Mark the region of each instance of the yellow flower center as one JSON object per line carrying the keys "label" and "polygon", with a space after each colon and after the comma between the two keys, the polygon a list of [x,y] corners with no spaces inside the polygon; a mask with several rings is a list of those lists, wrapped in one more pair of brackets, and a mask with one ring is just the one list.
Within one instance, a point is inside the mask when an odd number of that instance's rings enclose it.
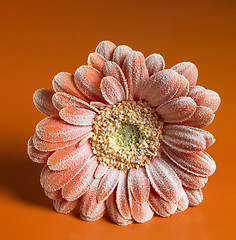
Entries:
{"label": "yellow flower center", "polygon": [[161,133],[162,135],[163,122],[160,121],[157,116],[154,109],[149,106],[147,102],[139,101],[124,101],[116,105],[109,106],[100,110],[99,114],[94,118],[93,125],[93,131],[94,133],[91,139],[92,148],[94,153],[99,161],[111,167],[116,167],[119,169],[127,170],[133,167],[138,168],[145,165],[145,163],[149,163],[152,158],[160,153],[160,141],[162,138]]}

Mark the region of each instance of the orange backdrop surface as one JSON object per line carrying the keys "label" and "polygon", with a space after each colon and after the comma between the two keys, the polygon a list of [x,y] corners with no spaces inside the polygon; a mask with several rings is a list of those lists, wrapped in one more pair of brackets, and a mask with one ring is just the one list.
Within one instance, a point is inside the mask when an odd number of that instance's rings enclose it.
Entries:
{"label": "orange backdrop surface", "polygon": [[[235,181],[235,142],[236,130],[235,123],[236,53],[236,4],[235,0],[213,1],[137,1],[113,1],[109,0],[99,1],[60,1],[13,1],[9,0],[1,3],[0,15],[1,23],[0,37],[1,85],[0,89],[1,117],[1,125],[0,196],[0,239],[48,239],[52,240],[93,239],[103,240],[110,239],[220,239],[235,239],[236,216],[235,207],[236,200]],[[183,213],[166,218],[155,217],[147,223],[120,227],[103,218],[96,222],[84,222],[73,214],[65,215],[58,214],[53,210],[51,201],[44,194],[39,183],[39,176],[42,166],[30,161],[26,152],[26,143],[29,137],[33,135],[35,126],[43,117],[35,108],[32,101],[33,92],[39,88],[51,88],[52,77],[61,71],[73,73],[81,65],[86,64],[88,54],[93,51],[98,43],[103,40],[111,40],[117,45],[124,44],[143,52],[145,56],[155,52],[160,53],[165,59],[167,69],[182,61],[190,61],[196,64],[199,70],[198,84],[216,91],[221,95],[222,102],[214,121],[207,129],[214,134],[217,141],[208,151],[216,161],[217,169],[203,190],[205,200],[197,207],[188,209]]]}

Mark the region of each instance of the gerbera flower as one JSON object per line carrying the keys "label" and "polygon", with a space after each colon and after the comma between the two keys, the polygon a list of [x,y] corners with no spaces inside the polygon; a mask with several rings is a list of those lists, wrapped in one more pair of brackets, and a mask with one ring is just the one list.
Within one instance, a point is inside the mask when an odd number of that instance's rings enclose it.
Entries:
{"label": "gerbera flower", "polygon": [[41,184],[47,196],[52,199],[56,210],[61,213],[68,213],[78,206],[79,212],[82,219],[90,221],[95,221],[102,217],[106,210],[113,221],[120,225],[130,224],[134,221],[141,223],[150,220],[154,214],[164,217],[183,211],[189,206],[196,206],[202,201],[203,197],[201,189],[215,170],[215,162],[204,150],[215,142],[213,135],[207,131],[201,129],[212,122],[220,102],[220,96],[215,92],[196,85],[198,74],[196,66],[189,62],[182,62],[169,69],[164,69],[164,58],[158,54],[152,54],[145,59],[141,52],[134,51],[129,47],[124,45],[118,46],[109,41],[103,41],[97,46],[95,53],[91,53],[88,58],[88,65],[82,66],[77,69],[74,75],[63,72],[57,74],[53,80],[53,90],[40,89],[35,92],[33,99],[36,106],[42,113],[48,116],[38,123],[35,135],[28,141],[28,152],[31,159],[36,162],[45,164],[41,174]]}

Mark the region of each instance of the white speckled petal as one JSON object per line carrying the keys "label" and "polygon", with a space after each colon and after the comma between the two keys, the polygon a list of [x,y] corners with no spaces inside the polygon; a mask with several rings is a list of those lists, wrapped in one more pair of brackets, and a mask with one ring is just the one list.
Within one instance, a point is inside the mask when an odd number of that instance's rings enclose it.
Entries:
{"label": "white speckled petal", "polygon": [[36,91],[35,92],[33,96],[33,100],[36,107],[40,112],[47,116],[49,116],[53,115],[58,114],[58,111],[54,106],[52,102],[52,98],[55,92],[51,90],[43,88],[44,89],[39,89]]}
{"label": "white speckled petal", "polygon": [[88,98],[83,95],[78,89],[75,84],[73,74],[65,72],[59,72],[54,78],[52,82],[53,88],[56,92],[63,92],[74,96],[82,100],[87,101],[88,101]]}
{"label": "white speckled petal", "polygon": [[44,188],[45,195],[49,198],[53,200],[58,200],[62,198],[61,193],[61,189],[54,191],[46,191]]}
{"label": "white speckled petal", "polygon": [[185,191],[187,195],[189,202],[189,206],[195,206],[199,205],[202,201],[203,199],[203,195],[201,189],[194,189],[184,188]]}
{"label": "white speckled petal", "polygon": [[184,62],[177,64],[171,68],[177,72],[182,75],[189,81],[190,85],[191,86],[195,85],[197,81],[198,75],[198,71],[196,65],[190,62]]}
{"label": "white speckled petal", "polygon": [[96,113],[93,111],[88,110],[84,108],[72,107],[66,107],[68,108],[63,108],[59,113],[60,117],[65,121],[71,124],[76,125],[84,126],[87,125],[92,125],[94,117],[96,116]]}
{"label": "white speckled petal", "polygon": [[113,53],[116,48],[116,45],[110,41],[103,41],[101,42],[100,42],[96,48],[95,52],[98,53],[104,57],[105,59],[110,60],[112,59]]}
{"label": "white speckled petal", "polygon": [[54,200],[53,203],[55,209],[58,213],[67,214],[73,210],[74,210],[74,208],[78,205],[78,201],[77,200],[75,201],[67,201],[64,199],[57,199],[59,200]]}
{"label": "white speckled petal", "polygon": [[93,180],[94,171],[98,165],[98,160],[97,162],[96,157],[93,157],[86,161],[86,162],[81,171],[67,184],[62,188],[62,197],[68,201],[73,201],[79,198],[80,197],[87,191]]}
{"label": "white speckled petal", "polygon": [[179,213],[184,211],[188,208],[189,204],[188,198],[186,193],[185,192],[184,190],[182,198],[178,201],[176,213]]}
{"label": "white speckled petal", "polygon": [[149,76],[151,76],[156,73],[164,69],[165,65],[165,62],[163,57],[159,54],[154,53],[154,54],[149,55],[146,59],[146,61],[145,59],[146,64],[149,74]]}
{"label": "white speckled petal", "polygon": [[120,102],[125,100],[125,93],[123,88],[120,82],[114,78],[109,76],[110,77],[104,77],[101,82],[101,91],[104,98],[108,103],[112,104],[116,104]]}
{"label": "white speckled petal", "polygon": [[190,87],[189,81],[182,75],[179,74],[180,82],[180,84],[177,92],[176,92],[174,97],[176,98],[179,97],[183,97],[188,95]]}
{"label": "white speckled petal", "polygon": [[99,164],[96,170],[95,169],[94,177],[96,178],[100,178],[106,173],[109,168],[108,166],[103,164]]}
{"label": "white speckled petal", "polygon": [[175,98],[166,103],[163,104],[159,106],[156,110],[157,114],[161,117],[160,118],[166,122],[175,123],[182,122],[190,118],[194,113],[197,107],[197,106],[193,99],[189,97],[178,97],[180,98]]}
{"label": "white speckled petal", "polygon": [[157,193],[161,197],[165,200],[172,203],[179,201],[182,196],[182,191],[183,191],[181,183],[178,177],[171,167],[160,157],[154,157],[151,161],[151,162],[152,163],[144,165],[146,166],[147,173],[152,186]]}
{"label": "white speckled petal", "polygon": [[103,66],[106,61],[106,59],[101,55],[97,53],[90,53],[88,59],[88,65],[92,67],[93,67],[99,71],[101,71],[101,70]]}
{"label": "white speckled petal", "polygon": [[133,195],[134,199],[139,203],[141,204],[147,201],[149,197],[150,189],[150,184],[146,171],[144,167],[138,169],[134,168],[131,168],[129,172],[128,178],[130,190]]}
{"label": "white speckled petal", "polygon": [[105,201],[108,198],[115,188],[118,182],[120,173],[120,172],[121,171],[116,168],[110,168],[102,178],[99,185],[98,189],[97,200],[99,202]]}
{"label": "white speckled petal", "polygon": [[117,63],[121,68],[126,57],[132,50],[131,48],[125,45],[121,45],[119,46],[118,46],[115,50],[113,54],[113,61]]}
{"label": "white speckled petal", "polygon": [[75,78],[75,83],[79,90],[87,97],[91,100],[94,101],[99,101],[103,102],[104,101],[100,90],[100,83],[103,76],[102,75],[98,70],[90,66],[85,66],[82,66],[77,69],[74,76]]}

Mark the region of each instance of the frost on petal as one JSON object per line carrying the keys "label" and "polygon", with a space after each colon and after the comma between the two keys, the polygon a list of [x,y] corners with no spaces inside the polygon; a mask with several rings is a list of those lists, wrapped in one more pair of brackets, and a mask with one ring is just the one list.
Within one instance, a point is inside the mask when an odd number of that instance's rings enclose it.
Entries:
{"label": "frost on petal", "polygon": [[104,57],[105,59],[110,60],[112,59],[113,53],[116,48],[116,45],[110,41],[103,41],[101,42],[100,42],[96,48],[95,52],[98,53]]}
{"label": "frost on petal", "polygon": [[98,190],[97,197],[97,201],[100,202],[104,201],[108,198],[115,188],[119,180],[120,172],[121,171],[115,168],[110,168],[102,178],[99,185]]}
{"label": "frost on petal", "polygon": [[125,77],[123,72],[120,67],[117,63],[110,61],[108,61],[103,65],[102,72],[105,76],[109,76],[113,77],[120,82],[124,89],[126,97],[127,100],[129,95],[129,94],[127,81]]}
{"label": "frost on petal", "polygon": [[120,82],[114,78],[109,76],[110,77],[104,77],[101,82],[101,91],[104,98],[108,103],[112,104],[116,104],[124,100],[125,100],[125,93],[123,88]]}
{"label": "frost on petal", "polygon": [[66,93],[59,92],[53,95],[52,101],[54,105],[59,111],[64,108],[69,107],[79,107],[94,111],[95,112],[99,112],[98,109],[90,105],[86,102],[82,100],[78,99],[78,98]]}
{"label": "frost on petal", "polygon": [[53,115],[58,114],[58,110],[56,109],[52,103],[52,98],[55,92],[51,90],[43,88],[44,89],[39,89],[36,91],[35,92],[33,96],[33,100],[36,107],[40,112],[47,116],[49,116]]}
{"label": "frost on petal", "polygon": [[194,153],[190,153],[180,152],[175,150],[168,146],[164,144],[162,144],[162,149],[164,152],[172,161],[183,169],[197,176],[207,177],[213,174],[216,168],[215,162],[214,161],[206,152],[202,151]]}
{"label": "frost on petal", "polygon": [[105,201],[98,203],[96,198],[97,194],[98,185],[100,181],[100,179],[95,179],[88,190],[81,198],[80,205],[80,210],[79,208],[81,218],[84,220],[89,221],[95,221],[99,219],[104,215],[105,211]]}
{"label": "frost on petal", "polygon": [[71,124],[76,125],[84,126],[87,125],[92,125],[94,117],[96,116],[96,113],[93,111],[88,110],[84,108],[72,107],[66,107],[68,108],[63,108],[59,113],[60,117],[65,121]]}
{"label": "frost on petal", "polygon": [[127,56],[132,50],[131,48],[125,45],[121,45],[119,46],[115,49],[115,50],[113,54],[113,61],[117,63],[121,68],[122,66],[124,61]]}
{"label": "frost on petal", "polygon": [[49,157],[47,164],[51,170],[55,170],[57,171],[67,169],[73,167],[77,167],[81,166],[82,167],[92,153],[92,150],[91,145],[89,141],[86,141],[83,145],[79,146],[73,145],[55,152]]}
{"label": "frost on petal", "polygon": [[203,195],[201,189],[194,189],[184,188],[185,191],[189,201],[189,206],[196,206],[201,203],[203,199]]}
{"label": "frost on petal", "polygon": [[101,70],[103,66],[106,61],[106,59],[101,55],[97,53],[90,53],[88,59],[88,65],[98,70],[98,71],[102,71]]}
{"label": "frost on petal", "polygon": [[189,171],[187,171],[173,162],[172,160],[163,153],[162,156],[162,157],[175,172],[181,181],[182,184],[186,187],[194,189],[198,189],[204,187],[205,184],[207,183],[208,179],[206,176],[198,176],[194,174]]}
{"label": "frost on petal", "polygon": [[77,138],[91,131],[93,127],[89,126],[77,126],[71,125],[67,123],[62,120],[57,116],[52,116],[42,120],[37,124],[36,128],[36,132],[38,136],[42,139],[46,141],[53,142],[63,142],[72,140]]}
{"label": "frost on petal", "polygon": [[190,118],[194,113],[197,107],[197,106],[193,99],[189,97],[178,97],[180,98],[175,98],[166,103],[163,104],[159,106],[156,110],[157,114],[161,117],[160,118],[166,122],[174,123],[179,122],[181,122]]}
{"label": "frost on petal", "polygon": [[134,199],[139,203],[141,204],[147,201],[149,197],[150,189],[150,184],[146,171],[144,167],[138,169],[132,168],[130,169],[128,178],[130,190],[133,195]]}
{"label": "frost on petal", "polygon": [[131,51],[125,59],[122,68],[128,83],[129,94],[135,99],[141,98],[140,97],[141,92],[143,85],[148,81],[149,77],[147,68],[145,63],[145,59],[142,53],[137,51]]}
{"label": "frost on petal", "polygon": [[73,201],[77,199],[83,195],[88,189],[93,180],[93,178],[94,172],[98,164],[98,162],[94,156],[87,161],[86,162],[81,171],[67,184],[62,188],[62,197],[68,201]]}
{"label": "frost on petal", "polygon": [[53,152],[44,152],[40,151],[37,149],[35,147],[33,143],[33,137],[31,137],[28,142],[28,144],[27,151],[29,156],[31,160],[37,163],[46,163],[49,157],[52,153]]}
{"label": "frost on petal", "polygon": [[96,170],[95,169],[94,177],[96,178],[100,178],[106,173],[109,168],[107,165],[103,164],[99,164]]}
{"label": "frost on petal", "polygon": [[123,226],[127,225],[132,223],[134,221],[125,218],[121,215],[117,208],[116,202],[115,199],[116,194],[114,190],[106,201],[107,210],[110,217],[112,221],[113,221],[117,224]]}
{"label": "frost on petal", "polygon": [[149,199],[149,203],[153,211],[158,215],[162,217],[168,217],[173,214],[174,214],[177,208],[177,203],[172,203],[168,202],[163,199],[152,189],[150,193]]}
{"label": "frost on petal", "polygon": [[141,99],[148,101],[151,106],[155,107],[165,103],[171,100],[175,95],[179,88],[180,83],[180,79],[179,74],[174,71],[175,70],[166,69],[161,71],[160,71],[150,77],[146,85],[143,89],[141,95]]}
{"label": "frost on petal", "polygon": [[165,62],[163,57],[159,54],[154,53],[154,54],[149,55],[146,59],[146,61],[145,59],[146,64],[149,74],[149,76],[151,76],[156,73],[164,69],[165,65]]}
{"label": "frost on petal", "polygon": [[128,194],[129,192],[129,200],[131,212],[132,216],[136,222],[141,223],[147,222],[148,221],[152,218],[154,213],[150,207],[148,202],[145,202],[141,204],[137,202],[134,198],[132,194],[129,189]]}
{"label": "frost on petal", "polygon": [[56,151],[60,149],[62,149],[68,147],[77,143],[81,140],[81,137],[77,138],[76,139],[64,142],[50,142],[40,139],[36,133],[33,137],[33,143],[36,149],[38,149],[40,151],[47,152]]}
{"label": "frost on petal", "polygon": [[78,205],[78,201],[77,200],[75,201],[67,201],[64,199],[57,199],[59,200],[54,200],[53,203],[55,209],[58,213],[67,214],[73,210],[74,210],[74,208]]}
{"label": "frost on petal", "polygon": [[181,123],[183,125],[191,126],[201,128],[208,126],[210,124],[211,124],[214,119],[215,115],[211,109],[207,107],[202,106],[198,106],[196,110],[192,116],[187,120]]}
{"label": "frost on petal", "polygon": [[53,200],[58,200],[62,198],[61,193],[61,188],[60,190],[52,191],[48,191],[44,189],[45,195],[49,198]]}
{"label": "frost on petal", "polygon": [[91,100],[95,101],[99,101],[103,102],[104,100],[101,93],[100,88],[100,83],[102,78],[102,74],[96,69],[92,67],[88,66],[85,65],[78,68],[75,73],[75,81],[76,85],[81,92],[87,97]]}
{"label": "frost on petal", "polygon": [[76,166],[76,167],[60,171],[54,171],[50,170],[48,166],[45,166],[41,173],[40,180],[41,185],[45,190],[50,192],[58,190],[64,186],[74,177],[78,174],[81,169],[81,166]]}
{"label": "frost on petal", "polygon": [[166,125],[165,128],[162,141],[172,148],[178,151],[186,152],[196,152],[204,150],[206,147],[206,141],[202,134],[197,131],[194,129],[186,126],[176,125]]}
{"label": "frost on petal", "polygon": [[183,191],[181,183],[177,175],[176,174],[168,164],[160,157],[155,157],[151,160],[151,164],[145,164],[147,172],[151,184],[154,189],[158,194],[161,197],[165,200],[172,203],[179,201],[182,196],[182,191]]}
{"label": "frost on petal", "polygon": [[63,92],[74,96],[82,100],[87,101],[88,101],[88,97],[87,99],[78,89],[75,84],[73,74],[72,74],[65,72],[59,72],[54,78],[52,82],[53,88],[56,92]]}
{"label": "frost on petal", "polygon": [[191,86],[195,85],[197,81],[198,75],[198,71],[196,65],[190,62],[184,62],[177,64],[171,68],[177,72],[182,75],[189,81],[190,85]]}
{"label": "frost on petal", "polygon": [[184,190],[182,198],[178,201],[177,206],[176,214],[177,213],[179,213],[184,211],[188,208],[189,204],[188,198]]}
{"label": "frost on petal", "polygon": [[179,97],[183,97],[188,95],[190,87],[189,81],[182,75],[179,74],[180,82],[180,84],[177,92],[176,92],[174,97],[176,98]]}

